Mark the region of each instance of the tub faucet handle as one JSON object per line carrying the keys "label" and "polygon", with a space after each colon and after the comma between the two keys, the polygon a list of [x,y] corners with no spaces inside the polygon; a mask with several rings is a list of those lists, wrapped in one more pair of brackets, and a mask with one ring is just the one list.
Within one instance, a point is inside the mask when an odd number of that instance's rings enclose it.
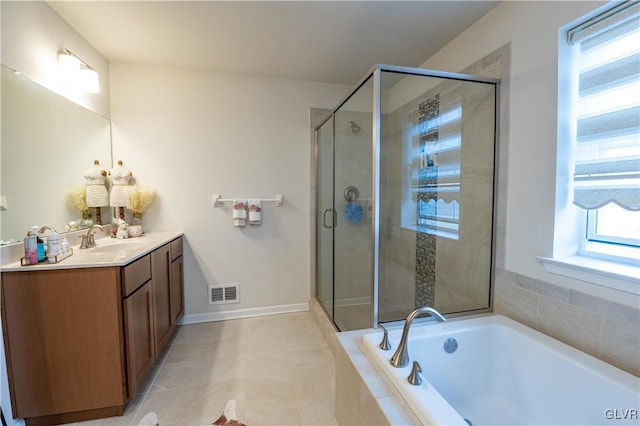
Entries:
{"label": "tub faucet handle", "polygon": [[420,375],[422,371],[421,367],[418,361],[413,361],[413,365],[410,374],[407,378],[408,382],[413,385],[418,386],[422,384],[422,379]]}
{"label": "tub faucet handle", "polygon": [[391,349],[391,346],[388,337],[388,332],[386,328],[381,324],[378,324],[378,328],[382,329],[384,333],[383,338],[379,345],[379,347],[383,350],[387,351]]}

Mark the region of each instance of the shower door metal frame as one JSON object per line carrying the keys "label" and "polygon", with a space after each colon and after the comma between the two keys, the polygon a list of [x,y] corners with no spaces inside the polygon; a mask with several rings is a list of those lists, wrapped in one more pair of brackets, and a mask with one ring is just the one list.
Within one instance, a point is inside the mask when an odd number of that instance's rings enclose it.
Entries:
{"label": "shower door metal frame", "polygon": [[[320,196],[319,185],[320,177],[319,156],[319,139],[318,137],[320,128],[333,117],[333,111],[314,128],[314,154],[316,190],[315,205],[316,213],[318,209],[320,205],[319,200]],[[315,234],[315,296],[318,297],[320,281],[319,279],[320,271],[320,258],[321,254],[318,248],[320,239],[319,226],[321,220],[323,223],[323,227],[325,227],[324,220],[324,211],[322,219],[316,214],[314,224]],[[333,271],[334,242],[332,237],[331,246],[332,244],[332,284],[332,290],[331,294],[332,300],[332,311],[335,298],[334,294],[335,288],[335,275]],[[330,319],[333,325],[337,328],[333,318],[334,312],[329,313],[326,306],[322,303],[319,303]],[[334,128],[333,124],[331,129],[332,139],[332,159],[335,141]],[[332,186],[332,191],[335,192],[335,186]],[[332,222],[332,227],[334,226]]]}
{"label": "shower door metal frame", "polygon": [[[372,104],[373,108],[372,149],[372,220],[371,224],[372,248],[371,276],[372,328],[376,328],[379,323],[378,292],[379,286],[379,226],[380,214],[379,209],[380,179],[381,117],[381,84],[382,72],[387,72],[452,80],[465,81],[490,84],[494,85],[494,162],[492,223],[489,300],[487,308],[473,310],[473,314],[490,312],[492,310],[495,273],[494,268],[496,247],[496,218],[498,179],[499,133],[500,111],[499,107],[500,91],[500,79],[450,72],[385,64],[375,64],[342,99],[331,111],[315,128],[316,143],[315,158],[317,171],[317,132],[329,119],[334,118],[333,131],[333,146],[335,150],[335,114],[371,77],[373,82],[373,95]],[[465,312],[446,314],[451,317],[469,315]],[[317,286],[318,256],[316,252],[316,288]],[[318,218],[316,214],[316,241],[318,241],[317,228]],[[334,284],[334,304],[335,308],[335,281]]]}
{"label": "shower door metal frame", "polygon": [[379,223],[380,169],[381,125],[380,127],[381,111],[381,69],[379,65],[370,70],[373,77],[373,96],[372,145],[372,208],[372,227],[371,231],[372,239],[372,259],[371,263],[372,267],[371,275],[372,279],[371,297],[372,303],[372,328],[376,328],[379,322],[378,317],[379,309],[378,305],[379,297],[378,291],[379,275],[379,256],[380,250]]}

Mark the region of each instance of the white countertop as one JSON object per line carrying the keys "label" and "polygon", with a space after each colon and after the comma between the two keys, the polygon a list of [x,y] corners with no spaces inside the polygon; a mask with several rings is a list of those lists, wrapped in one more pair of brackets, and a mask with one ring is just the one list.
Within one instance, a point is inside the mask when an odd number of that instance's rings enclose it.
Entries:
{"label": "white countertop", "polygon": [[35,265],[22,266],[19,261],[2,266],[1,272],[48,270],[124,266],[175,239],[183,235],[182,232],[151,232],[138,237],[134,237],[126,239],[118,239],[107,237],[96,239],[96,246],[86,249],[80,249],[78,245],[72,245],[73,255],[57,263],[41,262]]}

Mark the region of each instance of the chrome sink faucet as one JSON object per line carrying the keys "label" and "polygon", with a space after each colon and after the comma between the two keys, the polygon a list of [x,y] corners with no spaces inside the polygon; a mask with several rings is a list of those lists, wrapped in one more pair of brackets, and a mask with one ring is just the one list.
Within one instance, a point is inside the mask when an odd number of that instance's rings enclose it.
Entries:
{"label": "chrome sink faucet", "polygon": [[38,234],[41,235],[47,230],[54,232],[58,232],[55,229],[49,226],[45,225],[46,226],[42,226],[38,231]]}
{"label": "chrome sink faucet", "polygon": [[96,246],[94,234],[97,230],[104,231],[103,226],[95,224],[91,226],[87,232],[87,234],[81,236],[81,240],[80,249],[85,249]]}
{"label": "chrome sink faucet", "polygon": [[390,361],[391,365],[398,368],[406,366],[409,362],[408,349],[408,337],[411,325],[414,319],[425,314],[430,314],[436,321],[441,322],[447,321],[445,317],[433,308],[425,306],[426,307],[417,308],[407,316],[404,326],[400,342],[396,351]]}

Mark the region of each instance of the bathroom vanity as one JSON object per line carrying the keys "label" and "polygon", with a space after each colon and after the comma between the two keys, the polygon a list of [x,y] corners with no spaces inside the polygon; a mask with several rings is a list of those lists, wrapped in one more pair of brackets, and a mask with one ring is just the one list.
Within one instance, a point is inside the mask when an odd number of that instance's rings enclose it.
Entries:
{"label": "bathroom vanity", "polygon": [[66,423],[120,415],[142,385],[172,334],[184,310],[182,240],[181,233],[151,233],[139,238],[126,240],[98,239],[96,247],[74,251],[74,255],[55,265],[40,264],[26,267],[7,265],[2,268],[2,322],[9,383],[14,416],[24,418],[29,425]]}

